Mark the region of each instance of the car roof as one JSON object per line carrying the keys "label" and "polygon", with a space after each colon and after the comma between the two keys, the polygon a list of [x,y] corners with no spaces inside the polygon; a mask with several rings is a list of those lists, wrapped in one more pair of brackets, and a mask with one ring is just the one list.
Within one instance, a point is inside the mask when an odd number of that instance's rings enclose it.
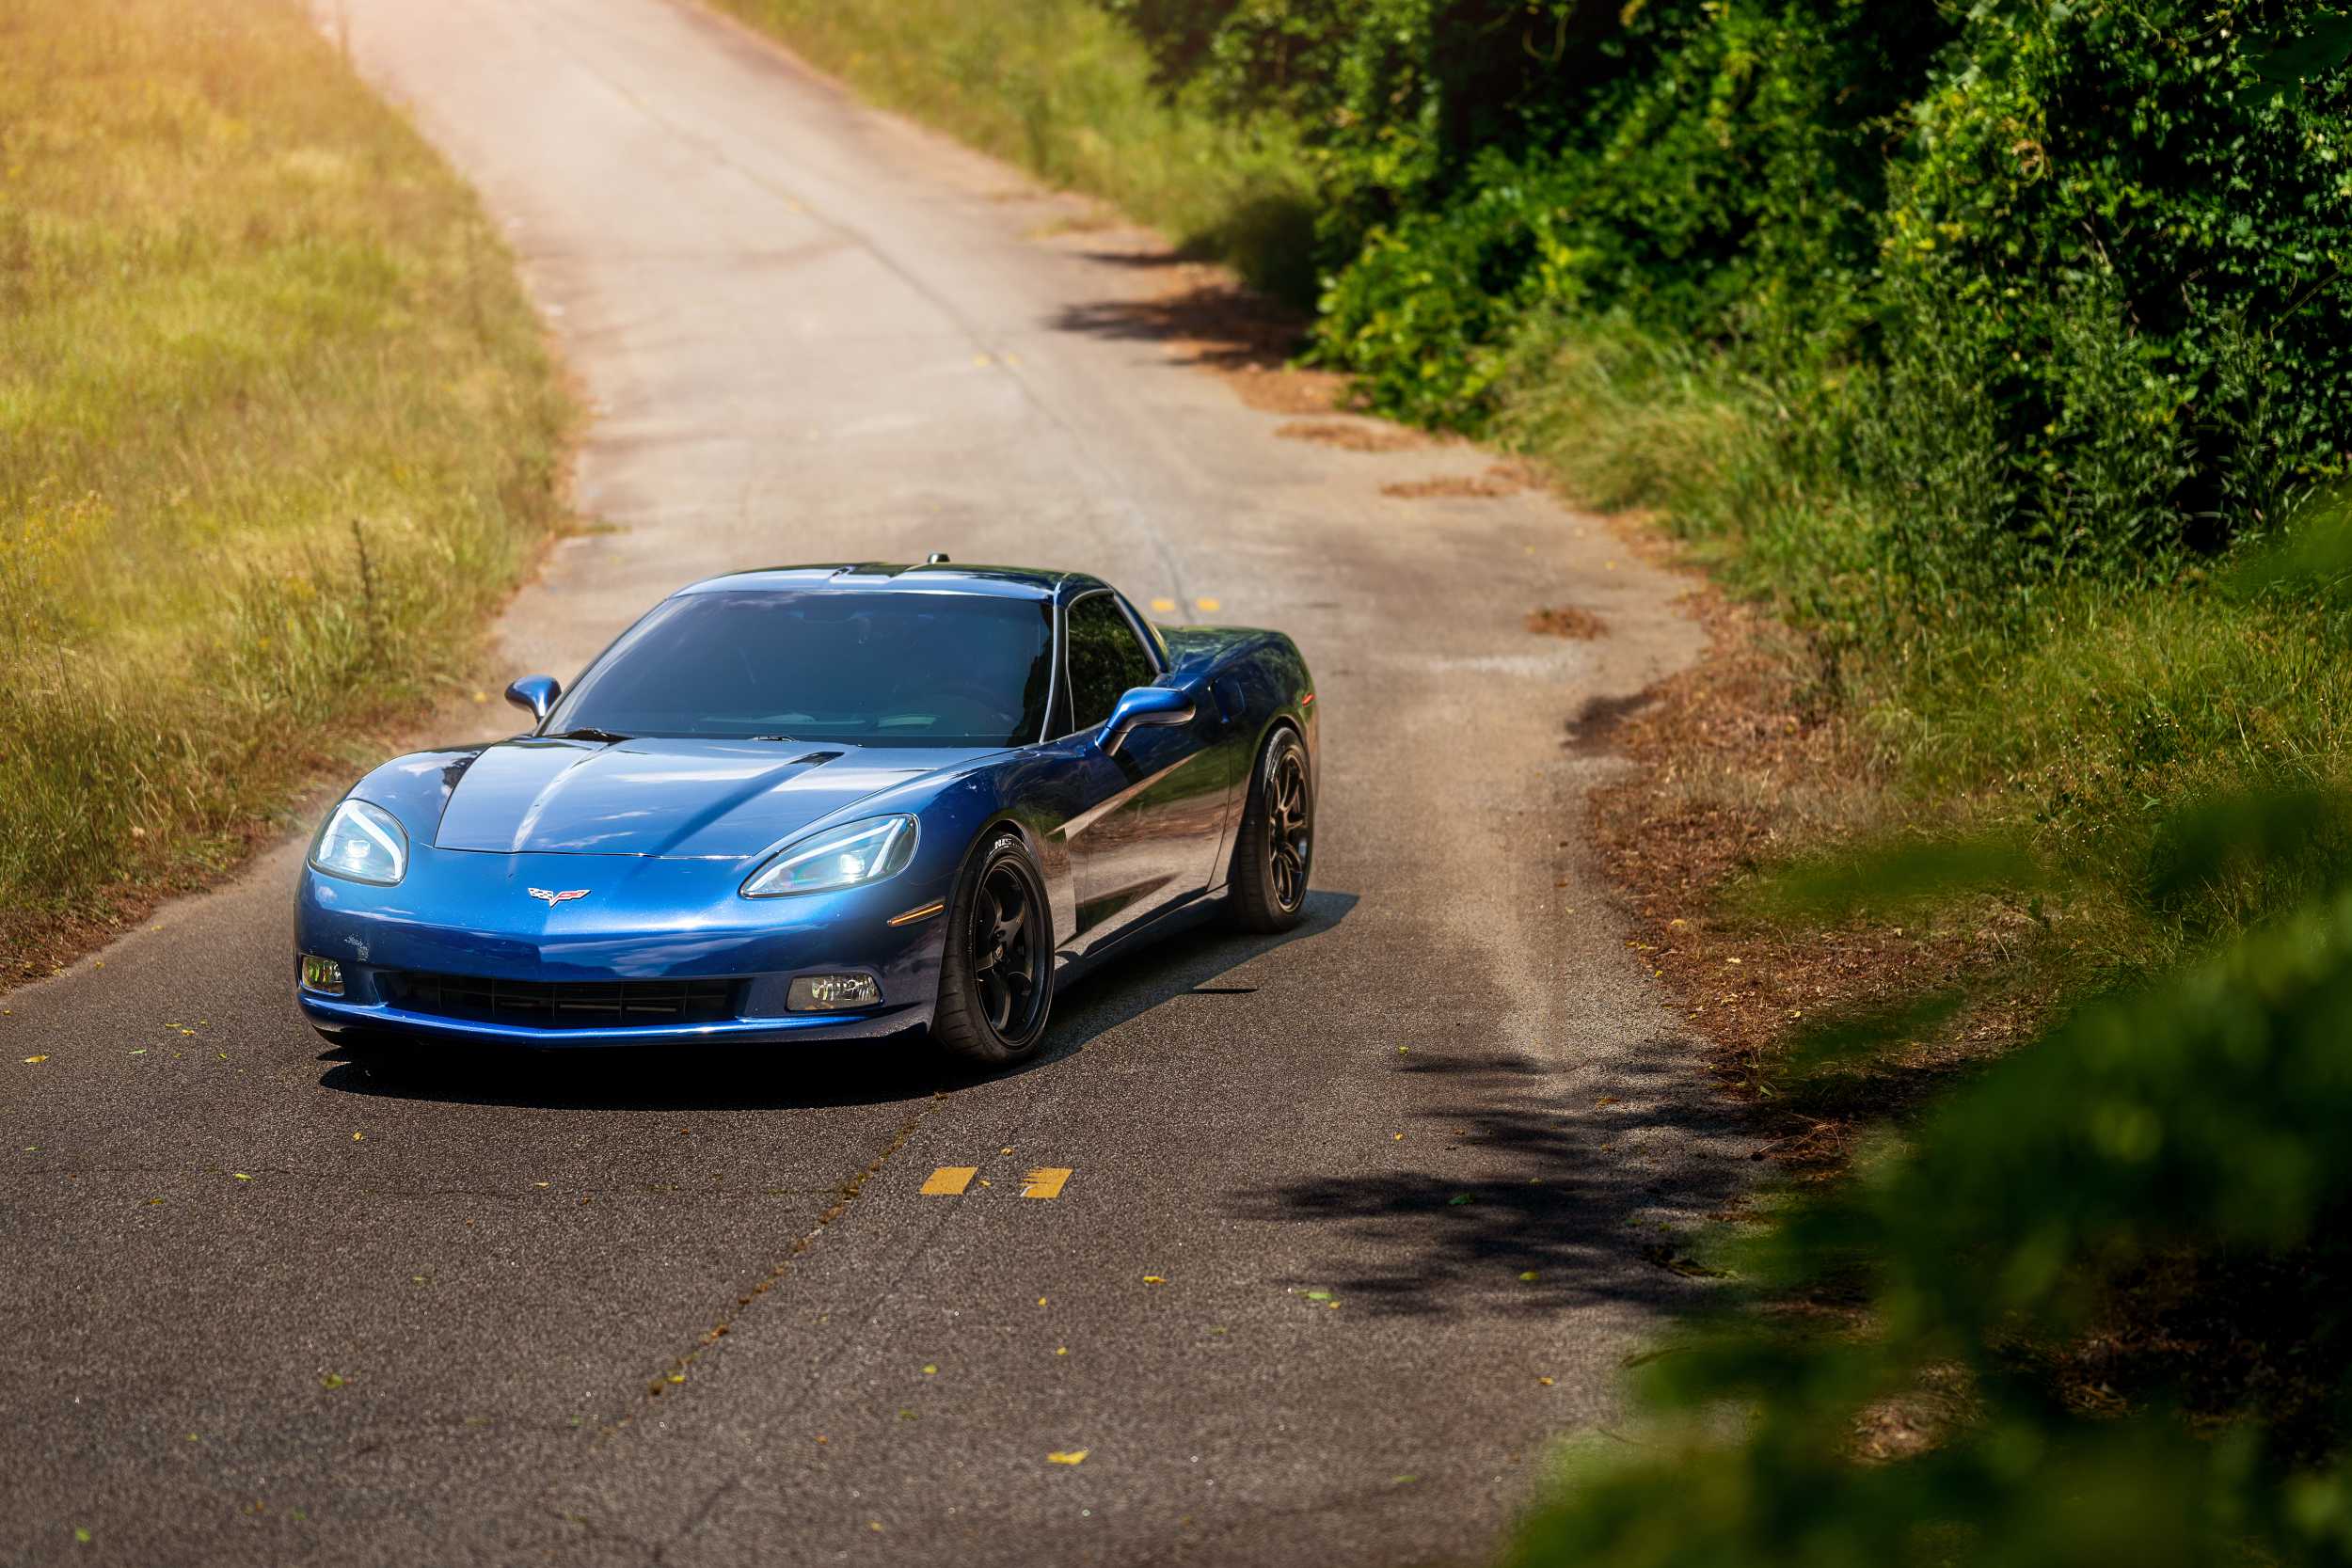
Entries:
{"label": "car roof", "polygon": [[1033,568],[940,562],[916,564],[882,562],[827,563],[771,567],[732,573],[696,582],[677,591],[682,594],[716,592],[884,590],[964,593],[995,596],[1053,599],[1099,585],[1096,579],[1081,574]]}

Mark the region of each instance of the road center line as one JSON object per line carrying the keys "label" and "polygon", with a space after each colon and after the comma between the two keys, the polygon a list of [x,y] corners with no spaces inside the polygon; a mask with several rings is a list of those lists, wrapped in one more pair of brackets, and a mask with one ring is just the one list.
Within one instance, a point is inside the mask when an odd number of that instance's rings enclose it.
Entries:
{"label": "road center line", "polygon": [[1059,1196],[1073,1171],[1067,1167],[1045,1167],[1032,1170],[1025,1177],[1024,1197],[1051,1199]]}
{"label": "road center line", "polygon": [[961,1196],[978,1171],[977,1165],[940,1166],[921,1184],[920,1193],[924,1196]]}

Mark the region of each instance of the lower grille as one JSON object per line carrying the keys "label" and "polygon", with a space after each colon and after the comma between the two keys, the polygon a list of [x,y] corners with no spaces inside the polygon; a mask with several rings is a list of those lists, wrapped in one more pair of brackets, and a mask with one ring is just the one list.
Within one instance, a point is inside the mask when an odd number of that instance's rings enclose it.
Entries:
{"label": "lower grille", "polygon": [[403,972],[379,974],[379,987],[387,1004],[403,1010],[464,1021],[553,1030],[714,1023],[737,1018],[739,982],[728,979],[537,982]]}

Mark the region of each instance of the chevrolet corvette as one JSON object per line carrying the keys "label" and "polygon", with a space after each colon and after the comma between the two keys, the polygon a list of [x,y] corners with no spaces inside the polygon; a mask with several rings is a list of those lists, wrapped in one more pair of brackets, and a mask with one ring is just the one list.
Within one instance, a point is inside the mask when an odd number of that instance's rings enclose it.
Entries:
{"label": "chevrolet corvette", "polygon": [[294,985],[299,1010],[324,1037],[378,1057],[425,1041],[556,1048],[699,1041],[773,1045],[870,1038],[924,1029],[945,1050],[987,1065],[1021,1061],[1044,1040],[1057,982],[1212,910],[1248,931],[1283,931],[1301,920],[1312,859],[1318,729],[1311,679],[1292,640],[1269,631],[1154,626],[1104,582],[1077,573],[958,565],[937,556],[920,565],[819,565],[742,572],[692,584],[659,602],[565,688],[548,675],[517,679],[505,693],[533,722],[505,741],[404,755],[369,772],[327,814],[299,875]]}

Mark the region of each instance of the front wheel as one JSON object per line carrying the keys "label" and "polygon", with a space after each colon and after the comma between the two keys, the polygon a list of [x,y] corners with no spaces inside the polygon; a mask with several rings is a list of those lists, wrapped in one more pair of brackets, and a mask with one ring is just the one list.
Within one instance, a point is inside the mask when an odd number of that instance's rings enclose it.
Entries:
{"label": "front wheel", "polygon": [[1000,1066],[1022,1060],[1035,1052],[1042,1040],[1050,1010],[1053,978],[1052,929],[1042,879],[1018,835],[1008,832],[993,835],[967,863],[951,902],[938,1003],[931,1030],[934,1040],[951,1053],[984,1065]]}
{"label": "front wheel", "polygon": [[1305,746],[1295,732],[1281,728],[1269,740],[1255,769],[1237,838],[1231,880],[1230,911],[1234,923],[1247,930],[1268,933],[1289,930],[1301,921],[1311,864],[1314,801]]}

